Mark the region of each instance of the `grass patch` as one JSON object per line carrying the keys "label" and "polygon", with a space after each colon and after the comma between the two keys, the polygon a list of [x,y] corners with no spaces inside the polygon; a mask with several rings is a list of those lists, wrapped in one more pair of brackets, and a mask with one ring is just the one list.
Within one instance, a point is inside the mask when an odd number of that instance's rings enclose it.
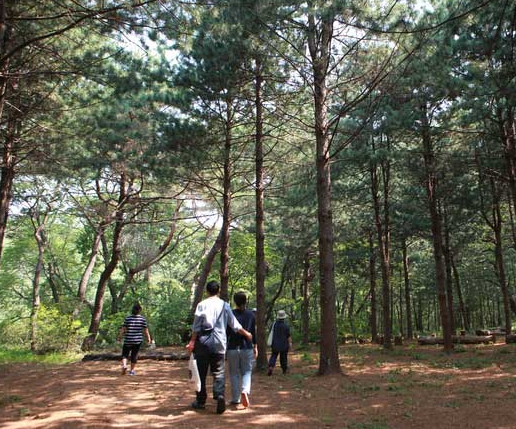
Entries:
{"label": "grass patch", "polygon": [[331,416],[324,416],[320,418],[321,422],[327,425],[332,424],[334,422],[334,418]]}
{"label": "grass patch", "polygon": [[448,369],[483,369],[491,366],[494,362],[492,358],[486,357],[473,356],[469,356],[464,358],[459,359],[437,360],[433,360],[429,362],[430,366],[435,368]]}
{"label": "grass patch", "polygon": [[351,422],[347,424],[347,428],[350,429],[392,429],[390,426],[384,423],[376,421],[372,421],[374,422],[364,422],[366,423],[358,422]]}
{"label": "grass patch", "polygon": [[418,361],[428,360],[428,356],[421,353],[415,352],[411,352],[410,355],[411,359]]}
{"label": "grass patch", "polygon": [[509,344],[509,347],[505,347],[501,348],[498,350],[498,354],[502,355],[507,354],[507,355],[512,354],[516,351],[510,349],[514,347],[514,345],[513,344]]}
{"label": "grass patch", "polygon": [[420,382],[419,385],[420,387],[434,389],[432,388],[438,389],[442,388],[445,384],[444,382],[438,381],[422,381],[424,382]]}
{"label": "grass patch", "polygon": [[349,384],[347,385],[341,386],[342,390],[344,390],[348,392],[353,394],[357,394],[364,398],[368,397],[369,396],[374,392],[380,391],[381,390],[380,386],[374,384],[372,385],[353,384]]}
{"label": "grass patch", "polygon": [[300,360],[305,363],[310,365],[315,363],[315,359],[311,356],[311,354],[307,352],[302,352],[304,353],[300,356]]}
{"label": "grass patch", "polygon": [[299,386],[297,387],[302,387],[303,383],[307,377],[306,375],[297,373],[293,373],[295,374],[289,374],[288,377],[289,378]]}
{"label": "grass patch", "polygon": [[23,407],[19,409],[19,414],[20,418],[21,418],[25,417],[31,414],[31,412],[29,408],[28,408]]}
{"label": "grass patch", "polygon": [[3,407],[11,404],[20,402],[21,400],[21,398],[17,395],[9,395],[0,399],[0,407]]}
{"label": "grass patch", "polygon": [[54,352],[46,354],[40,355],[32,353],[30,350],[24,349],[16,349],[0,349],[0,364],[19,363],[39,363],[55,365],[60,364],[65,364],[78,361],[82,358],[82,354],[76,354],[58,353]]}
{"label": "grass patch", "polygon": [[458,409],[460,407],[460,403],[457,401],[451,401],[444,404],[444,407],[449,408]]}

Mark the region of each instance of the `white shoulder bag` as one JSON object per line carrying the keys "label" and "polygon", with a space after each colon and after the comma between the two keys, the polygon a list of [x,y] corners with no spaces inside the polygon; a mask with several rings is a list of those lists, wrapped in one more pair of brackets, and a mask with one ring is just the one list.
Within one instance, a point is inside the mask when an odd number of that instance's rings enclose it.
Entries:
{"label": "white shoulder bag", "polygon": [[273,340],[273,336],[275,324],[275,322],[274,322],[269,333],[267,341],[267,346],[272,346]]}
{"label": "white shoulder bag", "polygon": [[199,374],[197,365],[196,360],[193,353],[191,353],[189,362],[188,366],[189,372],[189,380],[192,384],[198,393],[201,389],[201,382]]}

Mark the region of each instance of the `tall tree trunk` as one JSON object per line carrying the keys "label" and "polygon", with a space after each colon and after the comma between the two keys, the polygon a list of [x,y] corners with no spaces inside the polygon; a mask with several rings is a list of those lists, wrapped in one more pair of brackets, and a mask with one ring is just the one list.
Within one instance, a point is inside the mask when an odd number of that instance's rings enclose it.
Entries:
{"label": "tall tree trunk", "polygon": [[102,237],[104,232],[104,227],[99,227],[96,232],[89,258],[85,269],[83,273],[79,284],[77,296],[80,304],[84,303],[86,298],[86,289],[94,269],[100,246]]}
{"label": "tall tree trunk", "polygon": [[451,246],[449,225],[447,211],[445,205],[442,210],[444,225],[444,244],[443,251],[446,270],[446,288],[448,311],[449,311],[450,327],[453,335],[456,331],[455,322],[454,306],[453,293],[453,283],[451,261]]}
{"label": "tall tree trunk", "polygon": [[222,238],[223,233],[222,229],[221,229],[215,241],[207,255],[203,268],[200,274],[195,287],[194,293],[189,315],[189,322],[193,321],[196,308],[199,303],[202,299],[205,287],[212,265],[217,254],[220,251],[223,237]]}
{"label": "tall tree trunk", "polygon": [[220,253],[220,296],[223,300],[228,301],[229,263],[229,244],[230,234],[229,232],[231,220],[231,182],[232,168],[231,157],[232,135],[232,109],[230,101],[227,101],[226,118],[225,143],[224,148],[224,165],[223,169],[224,173],[223,182],[223,213],[222,236],[222,241]]}
{"label": "tall tree trunk", "polygon": [[404,272],[405,298],[406,309],[407,327],[407,331],[406,335],[409,340],[413,338],[412,316],[411,301],[410,283],[409,272],[409,262],[407,249],[406,238],[404,237],[402,241],[403,272]]}
{"label": "tall tree trunk", "polygon": [[443,331],[444,343],[444,349],[446,353],[450,353],[453,349],[451,326],[446,295],[446,279],[443,252],[442,226],[438,208],[437,183],[436,161],[432,141],[432,137],[430,131],[430,127],[426,105],[422,105],[422,126],[421,131],[422,135],[424,164],[426,176],[425,181],[431,225],[436,275],[436,284],[439,307],[440,318]]}
{"label": "tall tree trunk", "polygon": [[463,322],[464,330],[469,331],[470,329],[470,323],[468,313],[463,299],[462,290],[460,282],[460,278],[455,262],[453,252],[451,258],[451,263],[453,275],[457,293],[457,297],[459,302],[459,307]]}
{"label": "tall tree trunk", "polygon": [[398,317],[399,323],[399,332],[400,336],[404,336],[403,313],[403,286],[400,278],[398,293],[399,297],[398,302],[398,307],[399,319]]}
{"label": "tall tree trunk", "polygon": [[418,310],[417,319],[417,327],[416,327],[419,332],[421,332],[424,330],[423,321],[423,307],[421,295],[418,295],[417,300],[417,306]]}
{"label": "tall tree trunk", "polygon": [[302,345],[308,345],[309,341],[309,315],[310,293],[310,282],[312,278],[311,268],[310,263],[310,253],[308,249],[305,253],[303,260],[303,270],[302,293]]}
{"label": "tall tree trunk", "polygon": [[89,327],[88,334],[83,341],[82,348],[85,351],[90,350],[94,345],[100,324],[102,314],[104,297],[107,284],[117,266],[120,259],[121,249],[120,245],[122,230],[125,225],[124,218],[124,206],[126,202],[126,182],[125,173],[121,174],[119,197],[115,215],[115,222],[112,243],[111,257],[101,275],[98,283],[94,306],[93,308],[91,322]]}
{"label": "tall tree trunk", "polygon": [[116,314],[126,295],[129,290],[129,288],[133,285],[134,279],[137,273],[130,268],[126,272],[124,278],[124,282],[118,294],[114,291],[115,295],[113,300],[114,306],[112,302],[112,314]]}
{"label": "tall tree trunk", "polygon": [[341,372],[337,343],[336,309],[335,307],[336,297],[334,273],[333,234],[331,191],[330,139],[329,135],[326,100],[327,94],[326,80],[331,52],[331,45],[333,29],[333,17],[326,14],[321,19],[320,28],[318,30],[314,14],[310,13],[308,19],[308,45],[311,59],[314,82],[314,100],[317,180],[318,227],[320,285],[320,299],[321,319],[319,371],[320,375]]}
{"label": "tall tree trunk", "polygon": [[[504,307],[506,335],[510,335],[512,326],[510,307],[510,302],[503,252],[502,229],[503,225],[503,221],[500,208],[501,196],[503,192],[502,185],[498,184],[492,176],[487,179],[484,175],[479,154],[476,151],[475,158],[478,170],[480,199],[482,210],[482,214],[486,222],[493,232],[495,249],[494,250],[496,271],[502,294]],[[491,200],[490,209],[488,210],[485,203],[482,184],[487,180],[490,187],[490,194]]]}
{"label": "tall tree trunk", "polygon": [[[111,299],[111,303],[110,314],[113,315],[118,312],[118,298],[117,300],[118,295],[115,284],[113,282],[110,275],[107,281],[107,287],[110,293]],[[106,268],[110,264],[110,253],[108,244],[105,235],[101,235],[101,241],[103,250],[102,254],[104,259],[104,264]]]}
{"label": "tall tree trunk", "polygon": [[49,262],[47,265],[47,275],[48,273],[47,279],[49,283],[51,289],[53,300],[56,304],[60,302],[60,296],[59,289],[55,281],[55,275],[54,268],[53,264]]}
{"label": "tall tree trunk", "polygon": [[44,265],[44,254],[47,244],[44,230],[46,221],[46,214],[43,222],[40,223],[35,230],[34,235],[38,248],[38,257],[33,280],[32,303],[31,316],[30,314],[31,322],[31,339],[30,343],[31,351],[35,352],[37,348],[36,344],[37,340],[37,321],[38,313],[41,301],[40,294],[40,280]]}
{"label": "tall tree trunk", "polygon": [[[505,111],[500,107],[498,107],[496,111],[500,137],[502,141],[506,164],[506,172],[507,174],[510,193],[512,200],[513,211],[516,212],[516,121],[514,113],[514,107],[509,104],[508,102]],[[501,100],[498,100],[499,105],[505,105],[506,103]]]}
{"label": "tall tree trunk", "polygon": [[[7,23],[7,18],[9,14],[8,8],[9,4],[14,4],[14,2],[6,0],[0,0],[0,57],[3,57],[9,47],[12,29]],[[0,63],[0,119],[3,123],[3,114],[6,98],[10,59],[6,59]]]}
{"label": "tall tree trunk", "polygon": [[354,287],[352,287],[350,296],[350,300],[348,312],[348,321],[351,331],[353,337],[353,341],[355,344],[358,343],[354,321],[354,312],[355,298],[356,292]]}
{"label": "tall tree trunk", "polygon": [[275,294],[272,298],[267,304],[266,320],[265,322],[266,326],[271,321],[273,314],[274,307],[275,303],[282,293],[285,285],[289,282],[291,278],[290,267],[290,259],[288,255],[283,264],[281,273],[280,284]]}
{"label": "tall tree trunk", "polygon": [[[501,215],[500,204],[500,198],[495,198],[493,206],[493,220],[495,240],[495,257],[498,274],[498,277],[502,294],[505,319],[505,329],[506,335],[511,334],[512,325],[510,308],[508,287],[507,282],[503,252],[502,231],[503,220]],[[493,193],[496,192],[494,183],[494,179],[490,179]]]}
{"label": "tall tree trunk", "polygon": [[12,198],[12,189],[15,175],[16,155],[16,142],[18,137],[17,124],[17,119],[9,119],[7,126],[7,133],[2,154],[2,163],[0,181],[0,261],[3,252],[4,238],[8,220],[9,209]]}
{"label": "tall tree trunk", "polygon": [[[7,118],[7,126],[2,153],[2,162],[0,182],[0,262],[2,256],[9,209],[12,198],[12,189],[15,176],[15,170],[18,141],[21,130],[21,120],[18,116],[18,112]],[[13,26],[8,24],[8,19],[12,12],[12,7],[15,7],[15,2],[2,0],[0,4],[0,56],[3,57],[11,45]],[[0,62],[0,123],[4,123],[4,109],[7,97],[11,59],[7,58]]]}
{"label": "tall tree trunk", "polygon": [[[384,201],[385,201],[383,221],[382,221],[379,192],[378,168],[376,164],[372,164],[370,169],[371,181],[371,188],[378,244],[381,258],[380,259],[382,278],[382,303],[383,325],[383,347],[386,349],[392,349],[392,313],[393,307],[392,302],[390,282],[390,236],[388,220],[388,207],[387,203],[388,195],[388,187],[384,189]],[[375,150],[373,141],[372,147],[373,151]]]}
{"label": "tall tree trunk", "polygon": [[266,313],[265,290],[266,267],[265,254],[264,208],[264,173],[263,164],[264,160],[263,147],[263,123],[262,86],[263,79],[262,72],[262,64],[258,55],[255,59],[255,103],[256,115],[255,126],[256,130],[255,139],[255,174],[256,178],[255,193],[256,217],[255,216],[256,231],[255,235],[256,247],[256,299],[257,303],[256,322],[256,328],[258,355],[256,365],[258,370],[265,370],[267,367],[267,345],[265,319]]}
{"label": "tall tree trunk", "polygon": [[508,200],[508,208],[510,221],[511,231],[512,242],[512,246],[516,251],[516,229],[514,217],[511,195],[510,191],[508,190],[507,194]]}
{"label": "tall tree trunk", "polygon": [[369,233],[369,266],[370,288],[371,310],[370,322],[371,326],[371,335],[373,343],[377,343],[378,339],[377,313],[376,302],[376,250],[374,247],[374,234],[372,230]]}
{"label": "tall tree trunk", "polygon": [[486,320],[485,315],[485,311],[483,295],[481,292],[480,297],[480,326],[485,327],[486,324],[485,323]]}

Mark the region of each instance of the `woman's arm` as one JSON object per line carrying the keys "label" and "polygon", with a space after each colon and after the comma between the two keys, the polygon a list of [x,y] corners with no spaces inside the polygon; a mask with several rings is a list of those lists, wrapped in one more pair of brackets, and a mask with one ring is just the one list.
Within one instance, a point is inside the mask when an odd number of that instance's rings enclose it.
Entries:
{"label": "woman's arm", "polygon": [[127,331],[127,328],[125,326],[121,326],[119,330],[119,332],[118,336],[117,341],[121,341]]}
{"label": "woman's arm", "polygon": [[148,343],[150,344],[152,343],[150,334],[148,328],[146,328],[148,327],[144,328],[144,332],[147,338]]}

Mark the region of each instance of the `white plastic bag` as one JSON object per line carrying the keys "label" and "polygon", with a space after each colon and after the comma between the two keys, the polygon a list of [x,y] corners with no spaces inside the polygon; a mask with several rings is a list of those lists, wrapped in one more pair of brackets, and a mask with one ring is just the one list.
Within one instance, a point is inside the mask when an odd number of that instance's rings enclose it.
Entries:
{"label": "white plastic bag", "polygon": [[272,346],[275,323],[274,322],[269,333],[267,341],[267,346]]}
{"label": "white plastic bag", "polygon": [[201,382],[199,374],[197,365],[196,360],[194,357],[193,352],[190,356],[189,365],[188,364],[189,374],[189,380],[193,385],[197,393],[201,390]]}

